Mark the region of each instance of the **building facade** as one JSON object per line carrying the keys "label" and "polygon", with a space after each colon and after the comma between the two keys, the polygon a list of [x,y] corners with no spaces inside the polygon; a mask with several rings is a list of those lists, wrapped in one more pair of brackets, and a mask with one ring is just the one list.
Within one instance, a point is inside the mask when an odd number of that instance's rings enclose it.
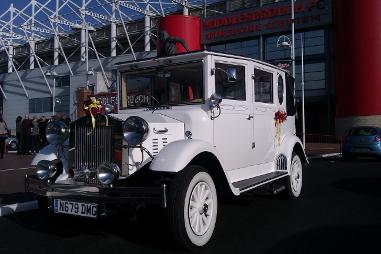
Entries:
{"label": "building facade", "polygon": [[[381,1],[375,0],[367,0],[365,4],[355,0],[296,0],[295,5],[295,73],[297,109],[298,107],[297,130],[301,132],[302,119],[301,96],[302,42],[304,52],[305,112],[306,134],[345,135],[349,128],[355,125],[381,125],[381,87],[378,69],[381,65],[381,29],[377,22],[380,21]],[[213,3],[203,8],[189,9],[189,15],[202,16],[201,27],[201,42],[204,49],[251,57],[274,64],[291,71],[291,1],[287,0],[227,0]],[[47,115],[52,113],[52,98],[39,70],[28,70],[27,64],[21,66],[20,76],[26,83],[29,98],[26,97],[15,73],[6,73],[6,61],[1,61],[4,51],[0,56],[0,83],[8,95],[7,100],[0,101],[6,120],[13,122],[17,115],[28,114]],[[78,52],[74,50],[78,43],[78,33],[73,33],[71,37],[65,38],[64,46],[68,48],[67,55],[71,55],[71,64],[75,75],[70,75],[65,63],[53,68],[60,74],[55,78],[58,100],[56,111],[72,116],[76,105],[73,94],[78,87],[90,84],[100,91],[113,89],[103,83],[100,65],[94,54],[89,54],[90,66],[94,71],[94,75],[88,75]],[[123,26],[118,23],[117,30],[118,41],[123,46],[118,49],[117,56],[111,56],[108,52],[110,27],[102,27],[93,32],[96,46],[105,58],[101,58],[111,83],[115,83],[115,76],[112,70],[115,63],[132,59],[131,54],[120,48],[128,48],[127,38],[123,37]],[[135,43],[140,51],[146,50],[144,39],[139,35],[144,29],[144,20],[139,20],[127,23],[134,29]],[[42,59],[51,65],[52,40],[43,42],[46,47],[40,46]],[[156,37],[151,37],[151,52],[140,53],[139,57],[152,56],[156,54]],[[14,58],[21,62],[25,49],[21,46]],[[157,19],[150,19],[152,27],[156,29]],[[52,69],[47,65],[44,70]]]}

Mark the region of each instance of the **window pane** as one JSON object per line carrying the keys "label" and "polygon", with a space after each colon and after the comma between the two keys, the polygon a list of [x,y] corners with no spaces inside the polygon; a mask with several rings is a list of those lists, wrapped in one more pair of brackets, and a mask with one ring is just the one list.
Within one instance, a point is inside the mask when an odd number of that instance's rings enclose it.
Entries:
{"label": "window pane", "polygon": [[284,92],[284,88],[283,79],[281,75],[279,75],[278,80],[278,92],[277,90],[278,96],[278,100],[279,104],[282,104],[283,102]]}
{"label": "window pane", "polygon": [[258,39],[250,39],[240,42],[236,42],[232,43],[222,44],[211,46],[208,49],[212,51],[226,53],[238,55],[248,57],[255,58],[255,59],[259,58],[259,44]]}
{"label": "window pane", "polygon": [[271,73],[257,69],[255,69],[255,87],[254,85],[255,93],[255,101],[258,102],[269,103],[273,103],[273,77],[272,73]]}
{"label": "window pane", "polygon": [[[222,96],[223,99],[240,100],[246,100],[245,91],[245,67],[241,66],[224,64],[220,63],[215,63],[215,85],[216,93]],[[236,81],[229,80],[228,75],[228,68],[236,69]]]}
{"label": "window pane", "polygon": [[165,105],[179,105],[199,103],[203,102],[204,98],[203,81],[203,65],[200,61],[196,63],[190,63],[173,65],[154,69],[141,70],[137,72],[128,72],[123,75],[122,85],[124,93],[122,89],[122,103],[128,107],[157,106],[158,104]]}

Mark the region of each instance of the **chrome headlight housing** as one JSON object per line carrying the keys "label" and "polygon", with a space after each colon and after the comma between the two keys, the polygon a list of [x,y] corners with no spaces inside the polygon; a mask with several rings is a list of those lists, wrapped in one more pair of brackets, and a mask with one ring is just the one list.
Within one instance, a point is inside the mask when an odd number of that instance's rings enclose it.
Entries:
{"label": "chrome headlight housing", "polygon": [[148,135],[149,129],[148,123],[142,118],[136,116],[132,116],[128,118],[124,121],[123,128],[123,135],[124,139],[130,147],[131,146],[135,146],[145,141]]}
{"label": "chrome headlight housing", "polygon": [[98,179],[102,184],[107,185],[112,183],[119,178],[120,173],[120,169],[118,165],[114,163],[104,162],[97,167],[97,175]]}
{"label": "chrome headlight housing", "polygon": [[49,143],[55,145],[62,144],[69,136],[69,129],[67,125],[63,122],[61,121],[53,120],[48,123],[46,130],[46,138]]}
{"label": "chrome headlight housing", "polygon": [[58,167],[57,166],[54,162],[46,160],[42,160],[37,163],[36,171],[37,169],[37,175],[40,180],[46,180],[46,179],[54,177],[58,171]]}

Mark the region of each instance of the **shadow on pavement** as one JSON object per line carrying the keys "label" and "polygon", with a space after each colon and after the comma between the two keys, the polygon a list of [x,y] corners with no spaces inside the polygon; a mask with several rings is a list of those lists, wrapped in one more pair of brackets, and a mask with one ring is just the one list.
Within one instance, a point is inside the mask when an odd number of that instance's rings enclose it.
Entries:
{"label": "shadow on pavement", "polygon": [[349,191],[364,195],[377,197],[381,197],[380,187],[379,187],[381,182],[381,178],[349,178],[347,179],[343,179],[338,181],[333,185],[337,188]]}
{"label": "shadow on pavement", "polygon": [[[174,252],[178,253],[180,249],[173,245],[166,230],[164,211],[159,207],[140,209],[137,217],[131,216],[121,213],[107,217],[101,218],[97,220],[72,216],[48,214],[46,210],[41,209],[12,215],[7,217],[22,227],[32,231],[61,238],[72,239],[85,236],[97,236],[97,238],[106,238],[113,235],[124,240],[131,245],[131,243],[160,251],[169,252]],[[37,242],[35,247],[38,248]],[[87,253],[86,251],[80,253]]]}
{"label": "shadow on pavement", "polygon": [[298,253],[303,254],[310,253],[308,254],[337,253],[376,253],[379,246],[378,244],[379,240],[379,235],[381,235],[381,226],[365,225],[360,225],[358,226],[337,226],[318,228],[300,232],[296,234],[286,238],[275,244],[275,246],[265,252],[268,254],[289,253],[298,254]]}

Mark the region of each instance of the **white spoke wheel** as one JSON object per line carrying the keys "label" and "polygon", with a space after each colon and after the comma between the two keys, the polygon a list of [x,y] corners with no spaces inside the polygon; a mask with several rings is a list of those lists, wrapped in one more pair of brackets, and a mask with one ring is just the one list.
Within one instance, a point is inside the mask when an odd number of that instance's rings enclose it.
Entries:
{"label": "white spoke wheel", "polygon": [[179,245],[188,249],[192,249],[203,246],[209,242],[213,234],[217,216],[217,194],[214,182],[207,170],[199,166],[187,166],[179,176],[174,179],[170,188],[168,207],[168,217],[170,232]]}
{"label": "white spoke wheel", "polygon": [[15,142],[11,142],[10,145],[10,149],[12,150],[16,150],[17,148],[17,143]]}
{"label": "white spoke wheel", "polygon": [[296,154],[294,153],[292,157],[289,177],[287,178],[286,185],[288,195],[291,199],[295,199],[299,197],[301,195],[303,178],[302,170],[303,168],[302,163],[300,157]]}

